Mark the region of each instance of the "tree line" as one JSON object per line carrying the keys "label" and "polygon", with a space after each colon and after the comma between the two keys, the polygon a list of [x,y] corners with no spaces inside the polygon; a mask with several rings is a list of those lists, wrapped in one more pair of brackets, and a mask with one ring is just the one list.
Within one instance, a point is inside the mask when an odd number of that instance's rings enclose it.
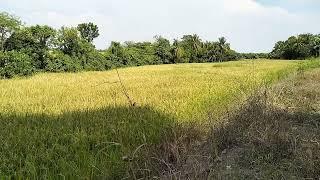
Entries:
{"label": "tree line", "polygon": [[239,59],[239,54],[232,50],[224,37],[221,38],[217,41],[202,41],[198,35],[184,35],[181,39],[177,39],[172,43],[167,39],[160,36],[156,36],[154,42],[124,42],[126,43],[113,42],[106,50],[97,50],[93,44],[93,40],[99,36],[99,30],[98,26],[92,23],[84,23],[80,24],[76,27],[62,27],[58,30],[46,25],[24,26],[18,17],[2,12],[0,15],[0,78],[9,78],[17,76],[29,75],[35,72],[43,71],[54,72],[73,72],[87,70],[105,70],[118,67],[147,65],[160,64],[187,63],[213,62]]}
{"label": "tree line", "polygon": [[290,37],[287,41],[281,41],[276,44],[272,52],[268,53],[238,53],[231,49],[230,45],[223,36],[216,41],[203,41],[197,34],[189,35],[185,35],[180,39],[176,39],[172,42],[165,38],[160,36],[155,36],[153,42],[135,42],[129,41],[124,43],[114,42],[105,50],[97,50],[93,44],[93,40],[99,36],[99,30],[98,26],[92,23],[82,23],[75,27],[63,27],[56,29],[46,25],[25,26],[18,17],[4,12],[0,13],[0,78],[11,78],[17,76],[29,75],[35,72],[72,72],[93,70],[97,71],[106,70],[119,67],[161,64],[188,63],[219,62],[243,59],[271,58],[276,59],[303,59],[314,56],[320,56],[320,35],[304,34],[297,36]]}
{"label": "tree line", "polygon": [[319,57],[320,55],[320,34],[313,34],[307,33],[305,34],[300,34],[296,36],[292,36],[287,39],[288,40],[282,41],[278,41],[275,45],[273,49],[270,53],[243,53],[242,52],[241,57],[245,59],[258,59],[262,58],[267,59],[278,59],[297,60],[301,60],[314,57]]}
{"label": "tree line", "polygon": [[319,57],[320,55],[320,34],[315,35],[313,34],[308,33],[306,34],[301,34],[297,36],[293,36],[289,37],[286,41],[280,41],[276,43],[274,47],[272,52],[270,54],[270,58],[277,59],[306,59],[312,57]]}

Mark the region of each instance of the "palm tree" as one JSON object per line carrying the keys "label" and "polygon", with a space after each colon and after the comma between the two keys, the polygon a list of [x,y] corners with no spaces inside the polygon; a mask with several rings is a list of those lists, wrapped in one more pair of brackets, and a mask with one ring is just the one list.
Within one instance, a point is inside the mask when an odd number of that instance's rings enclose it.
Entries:
{"label": "palm tree", "polygon": [[225,53],[230,49],[230,46],[228,42],[227,44],[227,41],[225,37],[220,37],[218,41],[219,51],[219,52],[221,56],[221,59],[220,57],[219,61],[220,63],[223,59],[222,58]]}
{"label": "palm tree", "polygon": [[313,40],[312,43],[314,54],[315,56],[320,57],[320,34],[318,35],[316,35]]}

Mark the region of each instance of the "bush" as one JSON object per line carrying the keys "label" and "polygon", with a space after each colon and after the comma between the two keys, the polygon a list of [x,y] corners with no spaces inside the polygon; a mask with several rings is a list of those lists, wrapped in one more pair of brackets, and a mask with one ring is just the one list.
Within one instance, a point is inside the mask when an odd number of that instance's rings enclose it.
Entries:
{"label": "bush", "polygon": [[106,60],[108,59],[101,53],[97,51],[92,51],[85,55],[86,56],[81,59],[83,59],[82,61],[84,65],[84,69],[86,70],[95,71],[100,71],[107,70],[112,68],[112,64],[110,60]]}
{"label": "bush", "polygon": [[31,75],[35,70],[34,66],[32,64],[32,59],[27,55],[23,53],[19,52],[11,51],[7,51],[9,52],[0,52],[0,78],[11,78],[17,76],[22,76]]}
{"label": "bush", "polygon": [[246,59],[265,59],[272,58],[271,54],[267,53],[242,53],[240,54],[241,58]]}
{"label": "bush", "polygon": [[55,72],[75,72],[79,71],[83,69],[83,67],[77,57],[72,57],[63,53],[64,52],[58,51],[52,51],[48,53],[46,59],[46,65],[45,69],[46,71]]}

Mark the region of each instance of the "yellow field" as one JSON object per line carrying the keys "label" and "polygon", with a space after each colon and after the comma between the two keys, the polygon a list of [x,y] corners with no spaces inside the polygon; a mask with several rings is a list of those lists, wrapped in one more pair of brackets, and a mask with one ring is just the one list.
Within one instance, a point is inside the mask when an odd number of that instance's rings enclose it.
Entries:
{"label": "yellow field", "polygon": [[[208,108],[215,109],[220,108],[222,102],[220,100],[239,90],[239,88],[245,89],[251,87],[254,81],[263,79],[268,73],[282,70],[297,63],[296,61],[280,61],[263,60],[254,62],[250,61],[231,62],[216,64],[187,64],[133,67],[131,68],[119,69],[119,73],[124,84],[131,98],[136,102],[138,106],[149,106],[183,120],[192,118],[196,115],[207,112]],[[51,74],[47,73],[39,74],[29,78],[16,79],[12,80],[0,80],[0,108],[3,113],[19,113],[57,115],[65,112],[87,110],[92,110],[103,107],[110,106],[114,107],[127,105],[128,101],[126,97],[122,92],[121,85],[117,83],[118,79],[117,73],[114,71],[99,72],[63,73]]]}

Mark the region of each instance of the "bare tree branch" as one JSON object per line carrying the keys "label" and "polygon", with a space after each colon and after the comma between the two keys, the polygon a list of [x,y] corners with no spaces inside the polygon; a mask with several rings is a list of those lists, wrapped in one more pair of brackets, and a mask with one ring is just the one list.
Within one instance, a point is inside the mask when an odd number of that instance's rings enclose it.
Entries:
{"label": "bare tree branch", "polygon": [[130,97],[126,88],[123,83],[119,74],[118,69],[116,69],[116,70],[120,84],[121,84],[123,94],[127,97],[128,101],[129,102],[131,106],[135,106],[136,104],[137,103],[133,101]]}

